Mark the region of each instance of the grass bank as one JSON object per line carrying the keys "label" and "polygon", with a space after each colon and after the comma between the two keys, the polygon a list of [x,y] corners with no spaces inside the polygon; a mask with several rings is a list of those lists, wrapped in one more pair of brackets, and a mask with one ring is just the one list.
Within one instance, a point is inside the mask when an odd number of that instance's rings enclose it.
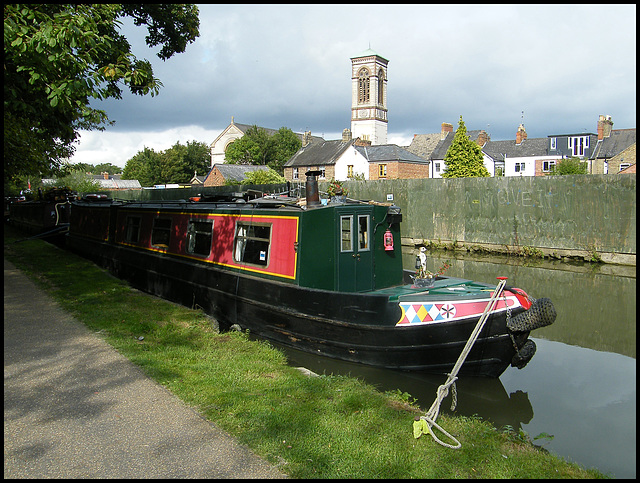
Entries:
{"label": "grass bank", "polygon": [[296,478],[602,478],[601,472],[581,468],[532,445],[523,434],[501,431],[481,419],[439,415],[438,423],[462,442],[462,449],[454,450],[438,445],[427,434],[416,440],[412,432],[414,416],[424,413],[407,403],[407,394],[382,393],[362,381],[351,377],[328,375],[309,377],[287,364],[285,355],[265,342],[254,341],[239,332],[219,333],[214,322],[200,311],[186,308],[137,291],[85,260],[40,240],[19,241],[25,236],[5,225],[4,255],[52,296],[66,310],[140,367],[153,379],[291,477]]}

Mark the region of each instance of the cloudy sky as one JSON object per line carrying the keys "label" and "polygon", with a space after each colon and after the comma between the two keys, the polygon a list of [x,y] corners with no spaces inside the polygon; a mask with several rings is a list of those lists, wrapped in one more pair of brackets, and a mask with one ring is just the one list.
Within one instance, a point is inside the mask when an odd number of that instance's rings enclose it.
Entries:
{"label": "cloudy sky", "polygon": [[143,41],[147,30],[124,20],[123,29],[137,57],[149,59],[164,86],[157,97],[124,95],[123,99],[93,103],[117,123],[103,131],[83,132],[72,162],[111,163],[120,166],[145,147],[163,151],[178,142],[197,141],[211,143],[231,121],[276,129],[285,126],[296,132],[310,131],[329,140],[340,138],[343,129],[350,127],[351,91],[351,58],[370,48],[388,60],[388,142],[406,146],[414,135],[440,132],[441,122],[449,122],[456,128],[461,115],[468,130],[486,129],[492,140],[514,139],[518,125],[523,121],[529,138],[560,134],[595,132],[599,114],[611,115],[615,129],[636,128],[636,5],[461,5],[200,5],[200,37],[183,52],[163,62],[155,55],[159,49],[148,49]]}

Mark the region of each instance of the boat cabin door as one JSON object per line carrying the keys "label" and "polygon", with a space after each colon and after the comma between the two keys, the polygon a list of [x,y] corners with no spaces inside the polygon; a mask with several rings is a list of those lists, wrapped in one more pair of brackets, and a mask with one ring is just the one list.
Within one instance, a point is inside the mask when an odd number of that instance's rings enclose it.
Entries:
{"label": "boat cabin door", "polygon": [[372,225],[373,211],[372,207],[344,207],[336,210],[336,221],[338,226],[337,267],[337,290],[344,292],[361,292],[373,289]]}

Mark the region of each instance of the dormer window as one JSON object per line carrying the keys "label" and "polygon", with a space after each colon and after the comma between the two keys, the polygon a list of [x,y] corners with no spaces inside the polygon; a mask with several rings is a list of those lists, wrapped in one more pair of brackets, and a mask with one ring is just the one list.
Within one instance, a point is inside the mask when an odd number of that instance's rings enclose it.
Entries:
{"label": "dormer window", "polygon": [[556,150],[557,148],[557,138],[553,137],[551,138],[550,139],[550,149],[552,150]]}
{"label": "dormer window", "polygon": [[585,155],[585,150],[589,148],[589,136],[576,136],[568,138],[568,146],[571,152],[572,156],[577,156],[581,157]]}

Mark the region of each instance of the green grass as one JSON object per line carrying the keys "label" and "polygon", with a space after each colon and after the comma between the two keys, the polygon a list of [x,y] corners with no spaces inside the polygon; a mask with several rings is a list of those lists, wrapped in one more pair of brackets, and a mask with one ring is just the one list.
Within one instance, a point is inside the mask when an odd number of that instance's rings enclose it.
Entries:
{"label": "green grass", "polygon": [[201,311],[193,310],[141,293],[85,260],[39,240],[16,241],[24,236],[5,226],[5,256],[55,298],[61,306],[141,368],[153,379],[291,477],[298,478],[601,478],[606,476],[595,470],[586,470],[533,445],[519,434],[497,430],[487,422],[479,419],[440,415],[438,423],[462,442],[462,449],[454,450],[440,446],[427,435],[415,440],[412,430],[414,416],[424,413],[410,404],[412,396],[401,392],[383,394],[359,379],[330,375],[310,377],[289,366],[285,355],[265,342],[252,340],[245,334],[237,332],[219,333],[215,323]]}

